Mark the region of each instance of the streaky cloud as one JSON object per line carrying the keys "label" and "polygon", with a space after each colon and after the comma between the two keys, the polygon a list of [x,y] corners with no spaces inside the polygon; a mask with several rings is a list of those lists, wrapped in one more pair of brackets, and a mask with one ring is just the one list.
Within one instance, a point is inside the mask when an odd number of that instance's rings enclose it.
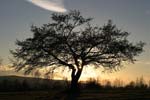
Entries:
{"label": "streaky cloud", "polygon": [[57,12],[62,12],[62,13],[67,11],[67,10],[64,5],[63,0],[26,0],[34,4],[35,5],[47,10]]}

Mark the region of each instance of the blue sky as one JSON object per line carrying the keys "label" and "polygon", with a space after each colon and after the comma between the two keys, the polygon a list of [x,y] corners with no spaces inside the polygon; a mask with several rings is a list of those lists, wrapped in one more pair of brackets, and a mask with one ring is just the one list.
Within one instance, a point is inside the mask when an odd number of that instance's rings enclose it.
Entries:
{"label": "blue sky", "polygon": [[[138,56],[139,61],[131,67],[125,69],[122,73],[126,73],[127,72],[132,76],[145,75],[146,77],[150,77],[150,65],[150,0],[64,0],[64,6],[67,10],[71,10],[76,9],[81,11],[83,15],[89,17],[93,17],[94,19],[93,23],[101,26],[102,25],[107,22],[108,19],[112,19],[115,24],[120,28],[131,33],[130,38],[131,41],[135,42],[140,40],[146,42],[147,44],[145,47],[145,51],[139,58]],[[45,10],[28,2],[26,1],[28,0],[0,0],[0,57],[4,59],[4,63],[7,64],[8,62],[8,57],[10,57],[9,49],[15,49],[15,47],[14,43],[16,39],[24,39],[33,35],[31,33],[30,31],[30,27],[33,23],[34,24],[38,26],[41,26],[42,24],[50,22],[50,15],[54,12],[52,11]]]}

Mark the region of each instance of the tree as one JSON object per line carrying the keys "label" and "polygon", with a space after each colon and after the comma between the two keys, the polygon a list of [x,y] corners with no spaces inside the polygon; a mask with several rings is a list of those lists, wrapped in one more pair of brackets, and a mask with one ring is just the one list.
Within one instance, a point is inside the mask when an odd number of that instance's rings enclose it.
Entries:
{"label": "tree", "polygon": [[127,38],[129,34],[128,32],[119,29],[113,24],[110,19],[107,24],[101,27],[97,26],[93,26],[90,22],[92,21],[92,18],[87,18],[83,17],[79,11],[74,10],[66,14],[62,14],[54,13],[51,18],[53,21],[40,27],[34,26],[30,27],[33,34],[33,37],[26,39],[22,41],[17,40],[15,44],[19,47],[17,49],[11,52],[17,61],[14,65],[16,66],[16,70],[18,71],[25,68],[25,73],[28,74],[36,68],[40,68],[48,66],[52,69],[48,71],[53,73],[53,70],[59,67],[68,67],[71,72],[71,89],[75,90],[78,86],[78,81],[81,75],[83,68],[89,65],[97,67],[102,67],[106,69],[116,70],[116,69],[120,68],[121,63],[126,61],[131,62],[135,62],[135,56],[138,56],[143,50],[144,42],[139,42],[135,44],[131,43]]}

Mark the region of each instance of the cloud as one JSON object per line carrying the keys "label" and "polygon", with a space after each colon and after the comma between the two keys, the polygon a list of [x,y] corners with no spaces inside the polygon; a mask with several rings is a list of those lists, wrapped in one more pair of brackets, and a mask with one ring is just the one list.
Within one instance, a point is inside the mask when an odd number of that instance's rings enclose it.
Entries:
{"label": "cloud", "polygon": [[63,0],[26,0],[34,4],[35,5],[47,10],[57,12],[66,12],[67,10],[64,5]]}

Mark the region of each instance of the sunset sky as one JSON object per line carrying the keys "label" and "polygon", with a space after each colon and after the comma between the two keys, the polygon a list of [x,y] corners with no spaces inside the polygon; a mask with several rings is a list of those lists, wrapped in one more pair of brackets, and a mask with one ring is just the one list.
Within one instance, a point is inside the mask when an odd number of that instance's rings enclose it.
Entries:
{"label": "sunset sky", "polygon": [[[126,80],[131,79],[131,80],[136,78],[137,77],[143,76],[145,79],[150,80],[150,0],[49,0],[46,2],[40,2],[40,0],[0,0],[0,56],[4,61],[4,66],[8,64],[9,64],[9,62],[8,58],[12,56],[10,55],[9,51],[11,49],[12,51],[16,47],[14,43],[16,39],[17,39],[21,40],[31,36],[30,27],[33,24],[39,26],[46,23],[50,22],[50,17],[53,12],[60,12],[62,13],[67,11],[76,9],[81,11],[82,14],[87,17],[93,17],[94,19],[93,23],[100,26],[105,25],[103,24],[107,22],[107,20],[112,19],[114,24],[115,24],[120,28],[123,30],[130,32],[131,34],[129,38],[132,42],[141,41],[139,40],[146,42],[146,45],[144,49],[146,51],[138,57],[138,61],[133,64],[129,64],[125,66],[125,68],[120,71],[114,73],[108,74],[103,74],[105,73],[97,74],[101,71],[96,71],[96,75],[95,76],[94,72],[84,72],[84,74],[87,74],[92,73],[94,74],[89,74],[92,76],[110,78],[108,79],[115,78],[120,78]],[[11,73],[12,75],[12,71],[3,71],[3,68],[0,68],[0,75],[7,75]]]}

